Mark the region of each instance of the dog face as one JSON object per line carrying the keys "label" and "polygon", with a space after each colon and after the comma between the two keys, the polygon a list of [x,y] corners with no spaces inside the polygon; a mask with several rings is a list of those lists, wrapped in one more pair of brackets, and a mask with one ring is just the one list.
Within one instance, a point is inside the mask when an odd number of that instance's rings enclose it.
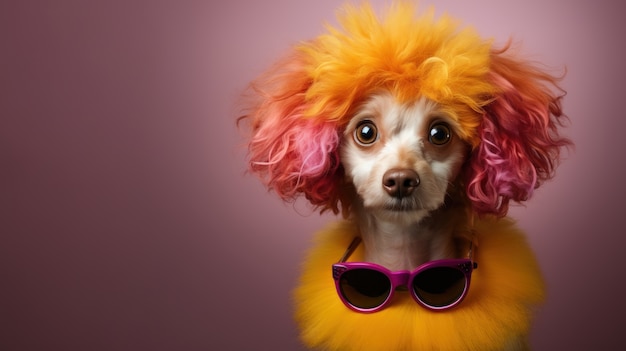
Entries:
{"label": "dog face", "polygon": [[341,148],[341,161],[345,170],[347,181],[352,183],[366,211],[396,219],[401,218],[418,220],[442,205],[448,188],[457,176],[467,153],[467,145],[457,135],[459,127],[454,118],[436,103],[426,98],[421,98],[411,103],[401,103],[389,92],[373,94],[356,112],[344,130]]}

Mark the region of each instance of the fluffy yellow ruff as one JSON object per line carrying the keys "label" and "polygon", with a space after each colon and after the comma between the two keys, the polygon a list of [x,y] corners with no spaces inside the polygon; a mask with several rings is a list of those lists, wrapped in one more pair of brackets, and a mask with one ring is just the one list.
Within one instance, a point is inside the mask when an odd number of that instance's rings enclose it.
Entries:
{"label": "fluffy yellow ruff", "polygon": [[[529,329],[533,306],[544,300],[544,283],[533,253],[526,241],[523,233],[508,219],[489,219],[476,224],[478,248],[475,253],[475,260],[479,266],[473,273],[470,290],[465,300],[456,308],[441,312],[430,311],[420,306],[406,293],[395,293],[395,302],[380,312],[368,314],[357,313],[346,308],[337,296],[331,272],[331,265],[339,259],[356,233],[356,229],[349,221],[335,223],[319,233],[304,265],[300,283],[295,292],[296,316],[301,332],[301,338],[308,347],[329,350],[456,350],[501,350],[516,340],[525,339]],[[352,256],[350,261],[361,261],[363,256],[363,244]]]}

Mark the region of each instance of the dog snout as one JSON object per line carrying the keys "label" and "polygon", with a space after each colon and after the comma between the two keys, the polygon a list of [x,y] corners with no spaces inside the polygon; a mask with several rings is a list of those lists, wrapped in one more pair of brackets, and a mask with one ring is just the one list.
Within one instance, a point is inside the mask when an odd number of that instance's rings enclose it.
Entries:
{"label": "dog snout", "polygon": [[384,173],[382,183],[383,183],[383,187],[388,194],[396,198],[400,198],[408,196],[419,186],[420,180],[418,175],[413,169],[391,169]]}

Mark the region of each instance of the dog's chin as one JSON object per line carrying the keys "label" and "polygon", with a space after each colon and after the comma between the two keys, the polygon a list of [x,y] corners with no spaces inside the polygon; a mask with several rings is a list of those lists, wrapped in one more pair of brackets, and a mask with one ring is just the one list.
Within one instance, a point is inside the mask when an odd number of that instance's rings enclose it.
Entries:
{"label": "dog's chin", "polygon": [[386,211],[393,212],[412,212],[418,210],[424,210],[420,208],[415,200],[411,198],[407,198],[405,199],[395,199],[387,202],[382,205],[382,209]]}
{"label": "dog's chin", "polygon": [[404,198],[400,199],[394,198],[373,206],[367,206],[369,210],[376,213],[380,216],[386,217],[389,219],[414,221],[426,217],[434,208],[427,208],[414,198]]}

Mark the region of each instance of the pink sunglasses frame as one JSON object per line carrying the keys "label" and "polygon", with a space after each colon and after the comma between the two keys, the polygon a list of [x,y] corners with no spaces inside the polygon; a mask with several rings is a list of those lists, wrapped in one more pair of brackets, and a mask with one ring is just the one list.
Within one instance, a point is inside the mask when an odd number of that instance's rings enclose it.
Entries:
{"label": "pink sunglasses frame", "polygon": [[[473,245],[471,243],[468,258],[460,259],[446,259],[430,261],[423,264],[413,270],[392,271],[378,264],[365,262],[345,262],[359,245],[361,241],[361,237],[355,237],[340,260],[336,263],[332,265],[332,271],[337,293],[343,303],[349,308],[354,311],[362,313],[373,313],[381,310],[391,303],[395,291],[399,286],[404,288],[412,286],[415,278],[421,273],[427,270],[438,267],[447,267],[455,269],[463,273],[465,280],[465,286],[461,295],[453,303],[442,306],[433,306],[422,300],[413,289],[407,289],[415,301],[420,305],[427,309],[437,311],[442,311],[455,307],[463,301],[469,290],[473,270],[478,268],[478,264],[473,261]],[[391,284],[391,288],[387,297],[381,304],[372,308],[364,308],[352,305],[344,296],[341,287],[341,277],[344,273],[356,269],[366,269],[382,273],[388,278]]]}

